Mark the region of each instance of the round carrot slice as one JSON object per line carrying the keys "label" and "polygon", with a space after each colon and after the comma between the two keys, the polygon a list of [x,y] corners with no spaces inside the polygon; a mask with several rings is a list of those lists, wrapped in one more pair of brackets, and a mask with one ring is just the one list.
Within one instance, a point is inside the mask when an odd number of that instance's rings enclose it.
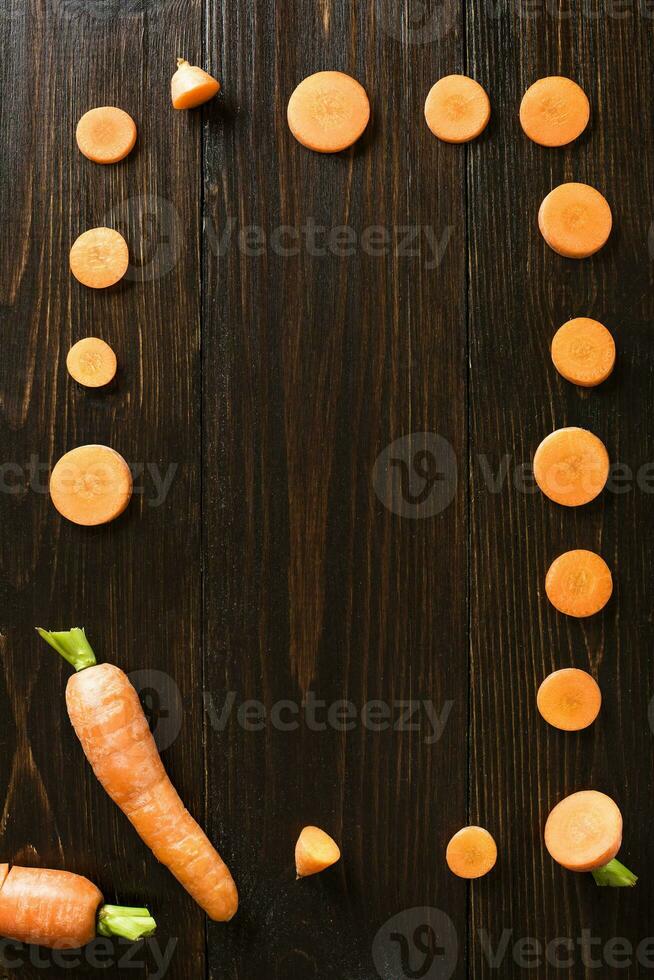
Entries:
{"label": "round carrot slice", "polygon": [[97,289],[110,287],[120,281],[127,271],[129,264],[129,253],[127,244],[121,234],[113,229],[102,227],[92,229],[79,236],[71,248],[70,257],[70,268],[76,279],[84,285]]}
{"label": "round carrot slice", "polygon": [[118,517],[128,505],[132,492],[132,476],[128,465],[121,455],[109,447],[98,445],[85,445],[67,452],[56,464],[50,478],[50,493],[53,504],[62,516],[74,523],[85,526],[93,526],[106,523]]}
{"label": "round carrot slice", "polygon": [[296,844],[295,853],[296,872],[298,877],[306,877],[320,872],[333,865],[340,859],[341,853],[337,844],[326,832],[315,826],[307,826],[302,831]]}
{"label": "round carrot slice", "polygon": [[558,557],[552,564],[547,573],[545,587],[548,598],[557,610],[567,615],[579,618],[588,617],[600,611],[608,602],[613,592],[613,584],[611,572],[606,563],[600,556],[590,551],[581,549],[567,552]]}
{"label": "round carrot slice", "polygon": [[584,317],[579,317],[568,321],[559,328],[552,341],[551,354],[553,362],[558,372],[567,380],[581,387],[593,387],[600,384],[608,378],[613,370],[616,358],[616,349],[614,340],[608,329],[596,320]]}
{"label": "round carrot slice", "polygon": [[465,75],[453,74],[441,78],[431,89],[426,99],[424,111],[427,124],[434,135],[443,141],[450,143],[464,143],[478,137],[486,127],[490,119],[491,107],[487,93],[479,83]]}
{"label": "round carrot slice", "polygon": [[533,464],[535,480],[542,491],[548,498],[559,504],[571,507],[586,504],[598,496],[606,484],[609,473],[609,458],[605,446],[597,436],[581,428],[569,427],[556,430],[544,439],[536,451]]}
{"label": "round carrot slice", "polygon": [[611,798],[599,791],[581,791],[567,797],[554,807],[547,820],[544,833],[546,847],[552,858],[568,870],[580,872],[591,871],[605,865],[615,858],[622,844],[623,821],[619,808]]}
{"label": "round carrot slice", "polygon": [[449,841],[446,852],[446,859],[448,866],[453,873],[459,877],[469,879],[474,879],[484,876],[494,867],[497,859],[497,847],[494,839],[490,833],[482,827],[474,826],[467,826],[456,833]]}
{"label": "round carrot slice", "polygon": [[110,164],[118,162],[125,158],[133,149],[136,141],[137,131],[134,121],[128,113],[116,107],[103,106],[89,110],[79,120],[76,131],[76,138],[78,146],[83,155],[94,162],[102,164]]}
{"label": "round carrot slice", "polygon": [[585,729],[595,721],[600,711],[602,700],[601,690],[593,677],[585,671],[574,668],[565,668],[552,673],[542,682],[537,695],[537,707],[542,717],[552,726],[564,731],[577,731]]}
{"label": "round carrot slice", "polygon": [[367,127],[370,117],[370,105],[366,91],[357,80],[339,71],[321,71],[306,78],[299,84],[290,97],[287,110],[288,125],[295,138],[308,149],[323,153],[337,153],[353,145],[361,136]]}
{"label": "round carrot slice", "polygon": [[607,243],[612,227],[612,215],[610,206],[604,197],[594,188],[584,183],[565,183],[553,189],[542,202],[538,216],[539,228],[547,244],[556,252],[565,257],[580,259],[588,257],[600,250]]}
{"label": "round carrot slice", "polygon": [[573,141],[586,129],[590,116],[590,103],[583,89],[575,82],[568,78],[560,76],[549,76],[540,79],[530,86],[522,100],[520,108],[520,121],[525,134],[535,143],[549,147],[563,146]]}
{"label": "round carrot slice", "polygon": [[74,344],[67,356],[67,369],[72,378],[82,385],[95,388],[104,386],[110,383],[116,374],[117,364],[116,355],[108,344],[99,338],[87,337]]}
{"label": "round carrot slice", "polygon": [[178,67],[171,81],[171,95],[173,107],[178,110],[195,108],[211,99],[219,92],[221,87],[219,81],[198,66],[191,65],[187,60],[179,58],[177,62]]}

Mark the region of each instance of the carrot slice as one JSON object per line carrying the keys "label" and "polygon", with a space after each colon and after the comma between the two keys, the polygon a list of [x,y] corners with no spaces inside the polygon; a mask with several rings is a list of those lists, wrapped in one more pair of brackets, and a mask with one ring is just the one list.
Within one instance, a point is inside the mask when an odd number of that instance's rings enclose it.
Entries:
{"label": "carrot slice", "polygon": [[56,464],[50,478],[50,493],[53,504],[62,516],[74,523],[85,526],[95,526],[114,520],[125,510],[131,497],[133,481],[129,466],[120,454],[108,447],[100,445],[85,445],[67,452]]}
{"label": "carrot slice", "polygon": [[102,164],[110,164],[118,162],[125,158],[133,149],[137,138],[137,130],[133,118],[122,109],[110,106],[102,106],[87,111],[79,120],[76,131],[76,138],[78,146],[83,155],[94,162]]}
{"label": "carrot slice", "polygon": [[574,427],[567,427],[555,431],[543,440],[536,451],[533,464],[535,480],[542,491],[549,499],[564,506],[574,507],[586,504],[598,496],[606,484],[609,474],[609,458],[607,450],[599,438],[585,429]]}
{"label": "carrot slice", "polygon": [[115,376],[117,367],[116,355],[108,344],[99,338],[89,337],[82,339],[72,346],[67,356],[67,369],[72,378],[84,386],[95,388],[104,386],[110,383]]}
{"label": "carrot slice", "polygon": [[551,354],[553,362],[558,372],[567,380],[581,387],[593,387],[600,384],[608,378],[612,372],[615,364],[616,350],[614,339],[608,329],[596,320],[584,317],[579,317],[568,321],[559,328],[552,341]]}
{"label": "carrot slice", "polygon": [[578,618],[588,617],[600,611],[608,603],[613,591],[612,574],[605,561],[596,553],[584,549],[565,552],[552,563],[547,573],[545,585],[547,596],[557,610],[567,615]]}
{"label": "carrot slice", "polygon": [[361,136],[367,127],[370,117],[370,104],[366,91],[356,79],[339,71],[321,71],[306,78],[296,87],[289,100],[287,111],[288,124],[293,136],[304,146],[319,153],[337,153],[353,145]]}
{"label": "carrot slice", "polygon": [[190,64],[187,60],[178,57],[177,62],[178,68],[171,80],[171,95],[173,107],[178,110],[194,108],[208,101],[218,93],[221,87],[219,81],[201,68]]}
{"label": "carrot slice", "polygon": [[485,875],[496,865],[497,855],[497,848],[494,838],[486,829],[478,826],[467,826],[458,831],[449,841],[446,852],[446,859],[448,866],[452,872],[459,877],[469,879],[475,879]]}
{"label": "carrot slice", "polygon": [[556,252],[565,257],[579,259],[589,257],[598,251],[607,243],[612,227],[612,213],[609,204],[599,191],[589,185],[581,183],[565,183],[553,189],[542,202],[538,216],[539,228],[547,244]]}
{"label": "carrot slice", "polygon": [[84,285],[97,289],[110,287],[120,281],[127,271],[129,264],[129,253],[127,244],[121,234],[113,229],[102,227],[91,229],[79,236],[71,248],[70,257],[70,268],[76,279]]}
{"label": "carrot slice", "polygon": [[611,798],[601,792],[590,790],[575,793],[560,801],[550,813],[545,826],[545,843],[548,851],[554,860],[569,870],[580,872],[591,871],[607,864],[617,855],[622,843],[623,821],[619,808]]}
{"label": "carrot slice", "polygon": [[307,826],[301,832],[296,844],[295,853],[296,870],[298,878],[305,877],[318,873],[333,865],[340,859],[341,853],[337,844],[327,833],[315,826]]}
{"label": "carrot slice", "polygon": [[541,683],[537,696],[537,707],[543,718],[552,726],[564,731],[577,731],[585,729],[595,721],[600,711],[602,700],[601,690],[593,677],[585,671],[574,668],[563,668],[552,673]]}
{"label": "carrot slice", "polygon": [[464,75],[453,74],[444,77],[434,84],[427,97],[424,109],[427,124],[432,133],[442,141],[450,143],[464,143],[478,137],[486,127],[490,119],[491,109],[489,98],[482,86],[474,80]]}
{"label": "carrot slice", "polygon": [[531,85],[523,97],[520,108],[520,121],[525,134],[534,142],[542,146],[556,147],[568,144],[580,136],[587,126],[590,116],[590,103],[583,89],[571,79],[560,76],[549,76],[540,79]]}

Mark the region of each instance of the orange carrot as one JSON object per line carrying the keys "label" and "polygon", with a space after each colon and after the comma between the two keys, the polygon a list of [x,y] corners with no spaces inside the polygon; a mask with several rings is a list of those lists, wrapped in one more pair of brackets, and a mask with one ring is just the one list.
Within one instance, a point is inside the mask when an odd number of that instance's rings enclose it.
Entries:
{"label": "orange carrot", "polygon": [[87,445],[69,451],[56,463],[51,474],[49,489],[53,504],[62,516],[74,523],[85,526],[93,526],[106,523],[115,519],[125,510],[131,498],[133,482],[130,468],[121,455],[109,447],[98,445]]}
{"label": "orange carrot", "polygon": [[573,668],[563,668],[552,673],[542,682],[537,695],[537,706],[542,717],[552,726],[564,731],[577,731],[585,729],[595,721],[601,708],[602,696],[599,686],[592,676],[585,671]]}
{"label": "orange carrot", "polygon": [[558,557],[551,565],[546,577],[545,587],[548,598],[557,610],[567,615],[578,618],[584,618],[599,612],[608,602],[613,592],[613,585],[611,572],[604,560],[594,552],[581,549],[567,552]]}
{"label": "orange carrot", "polygon": [[92,941],[97,935],[122,937],[134,941],[155,934],[156,923],[147,909],[104,905],[102,894],[96,886],[84,877],[67,871],[4,866],[0,867],[0,935],[11,940],[57,949],[80,948]]}
{"label": "orange carrot", "polygon": [[76,131],[76,138],[78,146],[83,155],[94,162],[102,164],[110,164],[118,162],[125,158],[133,149],[137,138],[136,125],[130,115],[121,109],[110,106],[102,106],[87,111],[79,120]]}
{"label": "orange carrot", "polygon": [[552,341],[551,354],[553,362],[558,372],[567,380],[581,387],[593,387],[600,384],[610,376],[615,365],[616,349],[612,335],[606,327],[594,319],[579,317],[568,321],[559,328]]}
{"label": "orange carrot", "polygon": [[339,71],[321,71],[306,78],[297,86],[290,98],[287,109],[288,124],[293,136],[304,146],[319,153],[337,153],[353,145],[361,136],[367,127],[370,117],[370,105],[366,91],[356,79]]}
{"label": "orange carrot", "polygon": [[489,122],[491,111],[488,95],[479,83],[465,75],[453,74],[444,77],[434,84],[427,97],[424,110],[427,125],[434,135],[444,142],[460,144],[472,140],[481,134]]}
{"label": "orange carrot", "polygon": [[554,431],[542,441],[535,454],[533,466],[535,479],[542,492],[550,499],[559,504],[570,507],[580,506],[593,500],[605,487],[609,474],[609,458],[606,448],[599,438],[582,428],[568,427]]}
{"label": "orange carrot", "polygon": [[191,65],[186,59],[177,58],[177,70],[171,79],[171,95],[173,107],[178,110],[194,108],[210,100],[220,91],[221,85],[215,78],[199,67]]}
{"label": "orange carrot", "polygon": [[446,859],[448,866],[452,872],[459,877],[469,879],[475,879],[484,876],[495,866],[497,858],[497,847],[494,839],[488,831],[478,826],[467,826],[458,831],[449,841],[446,852]]}
{"label": "orange carrot", "polygon": [[582,88],[569,78],[558,76],[549,76],[540,79],[533,83],[524,95],[520,108],[520,121],[525,134],[535,143],[548,147],[557,147],[565,145],[576,139],[586,129],[590,116],[590,106],[588,98]]}
{"label": "orange carrot", "polygon": [[612,214],[608,202],[594,187],[581,183],[565,183],[552,190],[542,202],[538,216],[539,228],[547,244],[556,252],[565,257],[579,259],[589,257],[598,251],[607,243],[612,227]]}
{"label": "orange carrot", "polygon": [[296,844],[295,855],[296,870],[298,878],[305,877],[318,873],[333,865],[340,859],[341,853],[337,844],[326,832],[314,826],[307,826],[301,832]]}
{"label": "orange carrot", "polygon": [[105,386],[111,382],[115,376],[117,367],[116,355],[108,344],[99,338],[91,337],[86,337],[75,343],[68,353],[66,363],[68,372],[75,381],[87,387],[95,388]]}
{"label": "orange carrot", "polygon": [[110,664],[97,665],[95,656],[82,629],[73,629],[67,632],[49,632],[39,629],[39,634],[75,668],[76,672],[68,681],[66,699],[69,716],[88,760],[97,778],[111,798],[127,816],[144,842],[213,920],[224,921],[231,919],[237,910],[238,896],[232,876],[220,856],[184,805],[166,774],[136,691],[123,671]]}
{"label": "orange carrot", "polygon": [[623,821],[619,808],[611,798],[600,792],[592,790],[577,792],[563,799],[551,812],[545,826],[545,844],[552,858],[568,870],[579,872],[591,871],[597,883],[602,886],[627,887],[635,885],[637,878],[615,859],[622,844]]}
{"label": "orange carrot", "polygon": [[89,230],[78,237],[70,250],[70,264],[71,272],[79,282],[91,288],[99,289],[113,286],[122,279],[129,267],[129,253],[127,244],[121,234],[113,229],[101,227]]}

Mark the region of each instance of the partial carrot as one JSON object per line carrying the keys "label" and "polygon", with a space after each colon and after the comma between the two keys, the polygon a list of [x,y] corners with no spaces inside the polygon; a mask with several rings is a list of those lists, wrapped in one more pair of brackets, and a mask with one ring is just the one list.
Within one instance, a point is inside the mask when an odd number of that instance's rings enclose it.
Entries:
{"label": "partial carrot", "polygon": [[79,282],[91,288],[100,289],[113,286],[123,278],[129,267],[129,251],[126,241],[120,233],[110,228],[100,227],[89,230],[78,237],[70,250],[70,264],[71,272]]}
{"label": "partial carrot", "polygon": [[497,859],[497,848],[494,838],[486,829],[475,825],[462,828],[449,841],[446,852],[446,860],[451,872],[461,878],[474,879],[484,876],[495,866]]}
{"label": "partial carrot", "polygon": [[594,790],[576,792],[567,797],[554,807],[547,820],[544,834],[546,847],[552,858],[568,870],[579,872],[591,871],[598,885],[614,887],[630,887],[636,884],[637,877],[615,859],[622,845],[623,820],[619,808],[609,796]]}
{"label": "partial carrot", "polygon": [[198,66],[193,66],[185,59],[177,58],[177,69],[171,80],[171,95],[173,107],[178,110],[194,108],[208,101],[218,93],[221,87],[219,81]]}
{"label": "partial carrot", "polygon": [[568,321],[561,326],[553,338],[551,349],[552,360],[558,372],[567,380],[581,387],[593,387],[602,383],[609,377],[613,370],[616,358],[616,349],[614,340],[608,329],[598,321],[585,317],[578,317]]}
{"label": "partial carrot", "polygon": [[334,864],[340,859],[341,853],[337,844],[327,833],[315,826],[307,826],[301,832],[296,844],[295,853],[296,870],[298,878],[305,877],[321,872]]}
{"label": "partial carrot", "polygon": [[118,162],[125,158],[133,149],[137,138],[137,130],[133,118],[123,110],[112,106],[102,106],[87,111],[79,120],[76,131],[76,140],[81,153],[94,162],[102,164],[110,164]]}
{"label": "partial carrot", "polygon": [[442,141],[458,144],[472,140],[481,134],[489,122],[491,111],[490,101],[485,90],[478,82],[464,75],[454,74],[443,77],[433,85],[427,97],[424,109],[426,122],[432,133]]}
{"label": "partial carrot", "polygon": [[567,615],[578,618],[588,617],[600,611],[608,602],[612,594],[613,586],[611,571],[604,560],[597,553],[581,549],[567,552],[558,557],[552,564],[547,573],[545,585],[547,596],[557,610]]}
{"label": "partial carrot", "polygon": [[298,85],[290,97],[287,109],[288,125],[295,138],[306,147],[319,153],[336,153],[350,147],[361,137],[367,126],[370,118],[370,104],[366,91],[356,79],[339,71],[321,71],[306,78]]}
{"label": "partial carrot", "polygon": [[593,677],[585,671],[574,668],[565,668],[553,672],[541,683],[537,696],[537,706],[542,717],[552,726],[564,731],[580,731],[590,726],[596,719],[600,711],[602,700],[601,690]]}
{"label": "partial carrot", "polygon": [[83,876],[59,870],[40,869],[3,865],[0,870],[0,935],[11,940],[57,949],[76,949],[85,946],[98,935],[121,937],[133,941],[153,935],[156,930],[156,923],[147,909],[104,905],[102,893],[95,885]]}
{"label": "partial carrot", "polygon": [[117,368],[117,361],[115,353],[105,341],[95,337],[86,337],[75,343],[68,353],[66,363],[68,372],[73,379],[84,386],[95,388],[105,386],[111,382],[115,376]]}
{"label": "partial carrot", "polygon": [[535,479],[539,487],[548,498],[564,506],[573,507],[584,505],[598,496],[605,486],[609,475],[609,458],[607,450],[599,438],[587,430],[576,427],[568,427],[554,431],[543,440],[535,453],[533,465]]}
{"label": "partial carrot", "polygon": [[56,463],[51,474],[49,488],[53,504],[62,516],[74,523],[85,526],[93,526],[103,524],[113,520],[123,513],[129,502],[132,494],[133,482],[130,468],[121,455],[109,447],[98,445],[87,445],[69,451]]}
{"label": "partial carrot", "polygon": [[568,144],[580,136],[587,127],[590,116],[590,103],[583,89],[571,79],[560,76],[548,76],[538,80],[529,87],[522,100],[520,108],[520,121],[525,134],[535,143],[548,147],[558,147]]}
{"label": "partial carrot", "polygon": [[609,204],[599,191],[589,185],[581,183],[565,183],[553,189],[542,202],[538,216],[539,228],[547,244],[556,252],[565,257],[579,259],[589,257],[598,251],[607,243],[612,227],[612,213]]}
{"label": "partial carrot", "polygon": [[88,760],[97,778],[113,801],[120,807],[156,858],[166,866],[209,917],[220,922],[231,919],[237,910],[238,896],[232,876],[220,856],[184,805],[166,774],[136,691],[123,671],[109,663],[99,665],[83,630],[75,629],[65,632],[49,632],[39,628],[38,633],[73,666],[76,672],[67,682],[66,699],[69,716]]}

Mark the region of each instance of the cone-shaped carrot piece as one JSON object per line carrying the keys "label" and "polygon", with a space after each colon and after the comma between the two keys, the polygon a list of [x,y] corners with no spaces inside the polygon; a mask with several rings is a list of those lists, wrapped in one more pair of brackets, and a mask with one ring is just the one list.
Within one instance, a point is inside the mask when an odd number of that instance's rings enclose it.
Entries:
{"label": "cone-shaped carrot piece", "polygon": [[601,690],[593,677],[585,671],[574,668],[564,668],[551,673],[542,683],[538,691],[537,704],[541,716],[552,726],[564,731],[580,731],[591,725],[596,719],[600,711],[602,700]]}
{"label": "cone-shaped carrot piece", "polygon": [[575,140],[586,128],[590,115],[590,106],[588,98],[582,88],[571,79],[560,76],[549,76],[540,79],[531,85],[523,97],[520,108],[520,122],[525,133],[535,143],[549,147],[563,146]]}
{"label": "cone-shaped carrot piece", "polygon": [[547,244],[556,252],[565,257],[580,259],[588,257],[600,250],[607,243],[612,227],[612,213],[608,201],[594,188],[584,183],[565,183],[552,190],[542,202],[538,216],[539,228]]}
{"label": "cone-shaped carrot piece", "polygon": [[115,519],[125,510],[131,497],[133,484],[131,472],[128,465],[121,455],[109,447],[98,445],[89,445],[76,448],[67,453],[55,464],[50,479],[50,493],[53,504],[62,516],[74,523],[85,526],[101,525]]}
{"label": "cone-shaped carrot piece", "polygon": [[579,317],[568,321],[561,326],[553,338],[551,349],[552,360],[558,372],[567,380],[581,387],[593,387],[600,384],[608,378],[613,370],[616,358],[616,349],[614,340],[608,329],[598,321],[585,317]]}
{"label": "cone-shaped carrot piece", "polygon": [[458,831],[449,841],[446,852],[446,859],[448,866],[453,873],[459,877],[469,879],[474,879],[484,876],[495,866],[497,858],[497,848],[494,838],[486,829],[478,826],[467,826]]}
{"label": "cone-shaped carrot piece", "polygon": [[431,89],[427,97],[424,110],[427,124],[434,135],[443,141],[451,143],[464,143],[478,137],[488,124],[491,112],[490,102],[487,94],[479,83],[465,75],[453,74],[441,78]]}
{"label": "cone-shaped carrot piece", "polygon": [[370,117],[370,104],[365,89],[357,80],[339,71],[321,71],[304,79],[293,92],[288,103],[287,114],[289,128],[296,139],[307,148],[322,153],[337,153],[353,145],[361,136],[367,127]]}
{"label": "cone-shaped carrot piece", "polygon": [[600,611],[608,602],[613,592],[613,585],[611,572],[606,563],[598,554],[584,549],[565,552],[553,562],[547,573],[545,586],[547,595],[550,601],[559,612],[578,618],[588,617]]}
{"label": "cone-shaped carrot piece", "polygon": [[575,427],[568,427],[554,431],[542,441],[535,454],[533,466],[535,480],[544,494],[555,502],[568,507],[580,506],[593,500],[603,489],[609,476],[609,458],[606,448],[598,437],[584,429]]}
{"label": "cone-shaped carrot piece", "polygon": [[70,257],[71,272],[79,282],[91,288],[107,288],[119,282],[124,276],[129,266],[129,251],[126,241],[120,233],[111,228],[99,227],[90,230],[79,236],[71,248]]}
{"label": "cone-shaped carrot piece", "polygon": [[116,375],[117,361],[115,353],[105,341],[94,337],[86,337],[75,343],[68,353],[66,363],[68,372],[73,379],[84,386],[95,388],[104,386],[110,383]]}
{"label": "cone-shaped carrot piece", "polygon": [[220,91],[221,85],[215,78],[199,67],[191,65],[187,60],[179,58],[177,62],[178,67],[171,81],[171,94],[173,107],[180,110],[194,108],[210,100]]}
{"label": "cone-shaped carrot piece", "polygon": [[637,878],[615,859],[622,843],[623,821],[619,808],[609,796],[594,790],[576,792],[562,800],[551,812],[545,826],[545,844],[552,858],[568,870],[579,872],[592,871],[598,884],[616,887],[634,886]]}
{"label": "cone-shaped carrot piece", "polygon": [[125,158],[134,147],[137,136],[136,125],[130,115],[121,109],[110,106],[103,106],[89,110],[79,120],[76,131],[76,138],[78,146],[83,155],[94,162],[102,164],[110,164],[118,162]]}
{"label": "cone-shaped carrot piece", "polygon": [[337,844],[326,832],[314,826],[307,826],[301,832],[296,845],[295,854],[296,871],[298,877],[306,877],[320,872],[333,865],[340,859],[341,853]]}

